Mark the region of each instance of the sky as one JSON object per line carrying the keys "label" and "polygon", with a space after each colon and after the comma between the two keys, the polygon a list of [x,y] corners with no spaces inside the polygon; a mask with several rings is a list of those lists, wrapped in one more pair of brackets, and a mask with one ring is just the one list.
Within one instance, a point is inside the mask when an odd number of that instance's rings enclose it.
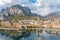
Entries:
{"label": "sky", "polygon": [[16,4],[21,4],[19,5],[25,6],[30,8],[32,13],[36,13],[43,16],[47,15],[52,12],[56,11],[60,11],[60,0],[0,0],[0,9],[3,8]]}

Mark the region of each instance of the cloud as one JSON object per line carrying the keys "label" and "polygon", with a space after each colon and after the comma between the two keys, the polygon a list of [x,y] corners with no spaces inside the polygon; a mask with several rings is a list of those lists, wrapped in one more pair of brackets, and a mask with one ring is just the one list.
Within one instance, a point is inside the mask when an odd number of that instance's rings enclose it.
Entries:
{"label": "cloud", "polygon": [[15,4],[20,4],[20,5],[29,7],[33,13],[36,13],[43,16],[49,14],[51,12],[58,10],[60,10],[60,0],[0,0],[0,7],[3,7]]}
{"label": "cloud", "polygon": [[58,10],[60,10],[60,5],[59,7],[60,3],[60,0],[36,0],[38,1],[31,6],[34,6],[33,9],[35,8],[36,9],[31,11],[34,13],[36,13],[41,15],[44,16],[50,13],[51,12]]}
{"label": "cloud", "polygon": [[11,3],[12,0],[0,0],[0,6],[7,4],[7,3]]}

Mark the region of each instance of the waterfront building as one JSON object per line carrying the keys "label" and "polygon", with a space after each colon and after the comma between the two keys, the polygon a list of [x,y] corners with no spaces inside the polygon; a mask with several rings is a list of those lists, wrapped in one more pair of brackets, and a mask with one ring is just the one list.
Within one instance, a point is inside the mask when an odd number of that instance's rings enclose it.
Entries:
{"label": "waterfront building", "polygon": [[7,22],[1,22],[2,27],[11,27],[11,25],[9,21],[5,21]]}

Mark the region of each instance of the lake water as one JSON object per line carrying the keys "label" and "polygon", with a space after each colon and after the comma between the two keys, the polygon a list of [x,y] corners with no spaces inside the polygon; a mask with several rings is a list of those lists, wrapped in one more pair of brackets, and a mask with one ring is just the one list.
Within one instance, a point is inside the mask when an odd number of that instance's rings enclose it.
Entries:
{"label": "lake water", "polygon": [[[43,32],[38,34],[37,32],[31,32],[30,36],[29,36],[25,38],[21,38],[20,40],[60,40],[60,35],[59,35],[47,34],[44,30]],[[0,40],[12,40],[14,39],[5,35],[1,35],[0,33]],[[18,40],[18,39],[17,38],[17,40]]]}

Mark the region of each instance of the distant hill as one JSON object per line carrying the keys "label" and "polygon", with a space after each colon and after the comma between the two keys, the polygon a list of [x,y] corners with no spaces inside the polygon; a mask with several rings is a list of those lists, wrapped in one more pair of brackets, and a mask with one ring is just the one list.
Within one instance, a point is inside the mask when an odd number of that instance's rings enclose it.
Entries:
{"label": "distant hill", "polygon": [[49,13],[46,17],[58,18],[60,18],[60,11],[57,11]]}

